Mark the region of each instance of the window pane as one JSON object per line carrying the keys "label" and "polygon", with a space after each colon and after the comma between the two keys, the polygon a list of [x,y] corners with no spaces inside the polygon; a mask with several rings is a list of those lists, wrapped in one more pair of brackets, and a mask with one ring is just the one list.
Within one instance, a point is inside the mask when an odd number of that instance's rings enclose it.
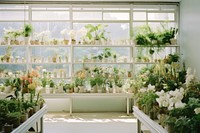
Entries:
{"label": "window pane", "polygon": [[162,24],[165,28],[169,29],[171,27],[175,27],[175,23],[173,22],[168,23],[154,22],[149,22],[148,24],[154,31],[159,29],[160,31],[162,28]]}
{"label": "window pane", "polygon": [[69,12],[65,11],[33,11],[32,14],[32,20],[69,20]]}
{"label": "window pane", "polygon": [[133,24],[133,28],[136,27],[143,26],[147,23],[145,22],[134,22]]}
{"label": "window pane", "polygon": [[23,28],[24,22],[0,22],[0,36],[1,38],[4,34],[4,29],[3,31],[4,28],[9,29],[7,28],[12,27],[14,29],[20,29],[22,26]]}
{"label": "window pane", "polygon": [[1,20],[25,20],[25,17],[27,21],[28,17],[28,12],[20,11],[0,11],[0,16]]}
{"label": "window pane", "polygon": [[100,12],[74,12],[73,15],[73,19],[76,20],[102,20],[102,13]]}
{"label": "window pane", "polygon": [[129,23],[108,23],[105,25],[108,25],[107,30],[109,32],[108,36],[109,35],[111,39],[115,40],[124,39],[129,39]]}
{"label": "window pane", "polygon": [[20,5],[0,5],[0,9],[12,9],[10,10],[15,9],[22,9],[20,10],[28,9],[28,6]]}
{"label": "window pane", "polygon": [[103,15],[103,19],[106,20],[129,20],[129,13],[104,13]]}
{"label": "window pane", "polygon": [[[106,23],[104,24],[109,26],[106,27],[106,31],[108,32],[106,35],[106,37],[110,38],[112,40],[127,39],[129,39],[129,23]],[[75,30],[78,30],[88,24],[89,23],[74,23],[74,25],[73,25]],[[89,24],[97,25],[98,24],[92,23]]]}
{"label": "window pane", "polygon": [[133,20],[146,20],[146,12],[133,12]]}
{"label": "window pane", "polygon": [[69,29],[70,27],[70,26],[69,22],[33,22],[34,31],[38,33],[44,31],[48,30],[52,33],[51,34],[50,36],[54,38],[62,38],[62,36],[60,32],[64,29],[66,28]]}
{"label": "window pane", "polygon": [[151,20],[175,20],[174,15],[174,13],[148,13],[148,19]]}

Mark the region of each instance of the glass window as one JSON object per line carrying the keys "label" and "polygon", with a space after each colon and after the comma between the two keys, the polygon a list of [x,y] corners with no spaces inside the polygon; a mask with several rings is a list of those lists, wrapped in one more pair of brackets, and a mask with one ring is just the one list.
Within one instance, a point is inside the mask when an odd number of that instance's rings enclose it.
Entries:
{"label": "glass window", "polygon": [[102,20],[102,12],[74,12],[73,15],[73,19],[76,20]]}
{"label": "glass window", "polygon": [[133,12],[133,20],[146,20],[146,12]]}
{"label": "glass window", "polygon": [[129,20],[129,13],[103,13],[103,20]]}
{"label": "glass window", "polygon": [[4,29],[3,31],[4,28],[9,29],[7,28],[12,27],[14,29],[20,29],[24,24],[24,22],[0,22],[0,36],[1,38],[4,34]]}
{"label": "glass window", "polygon": [[0,16],[1,20],[28,20],[28,12],[20,11],[0,11]]}
{"label": "glass window", "polygon": [[70,25],[69,22],[33,22],[32,24],[34,28],[34,32],[38,33],[44,31],[48,30],[52,33],[51,34],[50,36],[54,38],[62,38],[62,36],[60,32],[64,29],[66,29],[64,28],[70,29]]}
{"label": "glass window", "polygon": [[148,19],[151,20],[175,20],[174,13],[148,13]]}
{"label": "glass window", "polygon": [[69,20],[69,12],[65,11],[33,11],[32,14],[32,20]]}
{"label": "glass window", "polygon": [[109,32],[108,36],[113,40],[125,39],[129,39],[129,29],[130,31],[129,23],[106,23],[107,26],[108,24],[107,31]]}

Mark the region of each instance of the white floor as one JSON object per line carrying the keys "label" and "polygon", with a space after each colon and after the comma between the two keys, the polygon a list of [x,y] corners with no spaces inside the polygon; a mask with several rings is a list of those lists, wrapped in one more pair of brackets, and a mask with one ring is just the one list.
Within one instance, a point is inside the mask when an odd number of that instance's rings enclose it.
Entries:
{"label": "white floor", "polygon": [[49,113],[44,116],[44,133],[136,133],[136,120],[133,116],[133,115],[128,116],[124,113],[75,113],[71,116],[70,117],[68,113]]}

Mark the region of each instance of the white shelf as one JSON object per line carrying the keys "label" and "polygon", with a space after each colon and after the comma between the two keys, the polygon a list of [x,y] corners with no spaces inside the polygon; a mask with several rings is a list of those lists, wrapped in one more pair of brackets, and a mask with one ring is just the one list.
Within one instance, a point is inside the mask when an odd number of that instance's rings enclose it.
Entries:
{"label": "white shelf", "polygon": [[156,62],[135,62],[134,64],[138,65],[143,64],[156,64]]}
{"label": "white shelf", "polygon": [[76,62],[73,64],[133,64],[133,62]]}
{"label": "white shelf", "polygon": [[145,126],[153,133],[168,133],[163,127],[154,121],[150,119],[151,118],[138,109],[138,107],[134,106],[133,107],[133,113],[136,118]]}
{"label": "white shelf", "polygon": [[27,47],[29,45],[0,45],[0,47],[9,47],[7,46],[14,47]]}
{"label": "white shelf", "polygon": [[75,45],[70,45],[73,47],[133,47],[133,45],[84,45],[79,44]]}
{"label": "white shelf", "polygon": [[64,98],[79,97],[126,97],[131,98],[133,95],[133,93],[61,93],[47,94],[43,93],[42,96],[44,98]]}
{"label": "white shelf", "polygon": [[71,47],[71,45],[27,45],[30,47]]}
{"label": "white shelf", "polygon": [[0,62],[0,64],[8,64],[13,65],[11,64],[16,65],[26,65],[28,63],[24,62],[26,63],[10,63]]}
{"label": "white shelf", "polygon": [[34,114],[23,123],[11,132],[12,133],[26,133],[33,125],[34,127],[34,124],[40,120],[41,120],[41,130],[43,130],[43,127],[42,124],[43,126],[42,122],[43,124],[42,117],[46,114],[47,110],[47,106],[45,104],[41,109]]}
{"label": "white shelf", "polygon": [[156,46],[157,45],[153,46],[146,45],[148,46],[142,45],[135,45],[135,47],[180,47],[180,45],[164,45]]}
{"label": "white shelf", "polygon": [[42,64],[43,65],[47,64],[51,64],[55,65],[64,64],[68,65],[72,63],[69,62],[65,63],[56,63],[50,62],[46,63],[45,62],[41,63],[29,63],[32,64]]}

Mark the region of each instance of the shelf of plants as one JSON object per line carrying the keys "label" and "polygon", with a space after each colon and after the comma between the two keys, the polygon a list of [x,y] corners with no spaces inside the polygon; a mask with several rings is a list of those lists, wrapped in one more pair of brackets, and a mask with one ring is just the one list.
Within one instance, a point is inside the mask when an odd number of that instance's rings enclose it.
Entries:
{"label": "shelf of plants", "polygon": [[[38,122],[40,121],[41,127],[40,131],[41,133],[43,129],[42,124],[43,123],[42,119],[43,115],[47,112],[47,108],[44,104],[44,100],[41,96],[39,90],[35,90],[34,87],[35,89],[34,82],[33,84],[25,85],[25,83],[23,88],[22,89],[20,84],[16,84],[14,91],[14,95],[13,93],[7,94],[1,94],[0,97],[0,132],[7,133],[19,133],[26,132],[33,126]],[[19,80],[14,83],[19,83],[20,79],[15,80]],[[28,79],[31,80],[33,79]]]}
{"label": "shelf of plants", "polygon": [[[170,133],[181,132],[183,133],[192,132],[198,133],[200,128],[199,129],[200,117],[200,100],[199,87],[200,83],[195,77],[195,75],[191,68],[186,69],[184,65],[182,66],[180,63],[169,55],[168,57],[164,59],[159,61],[160,62],[148,68],[145,68],[141,71],[135,79],[134,89],[135,95],[135,104],[138,108],[134,107],[134,113],[139,120],[145,125],[146,125],[152,130],[157,130],[157,125],[150,126],[148,122],[152,122],[152,120],[158,120],[158,123]],[[142,110],[145,113],[141,113]],[[145,116],[149,114],[149,117]]]}
{"label": "shelf of plants", "polygon": [[167,130],[166,130],[160,125],[154,121],[149,118],[149,116],[148,116],[141,111],[135,106],[133,108],[133,112],[134,116],[138,119],[137,124],[137,126],[138,130],[137,128],[138,133],[141,133],[141,124],[145,124],[143,125],[148,128],[152,133],[167,133]]}

